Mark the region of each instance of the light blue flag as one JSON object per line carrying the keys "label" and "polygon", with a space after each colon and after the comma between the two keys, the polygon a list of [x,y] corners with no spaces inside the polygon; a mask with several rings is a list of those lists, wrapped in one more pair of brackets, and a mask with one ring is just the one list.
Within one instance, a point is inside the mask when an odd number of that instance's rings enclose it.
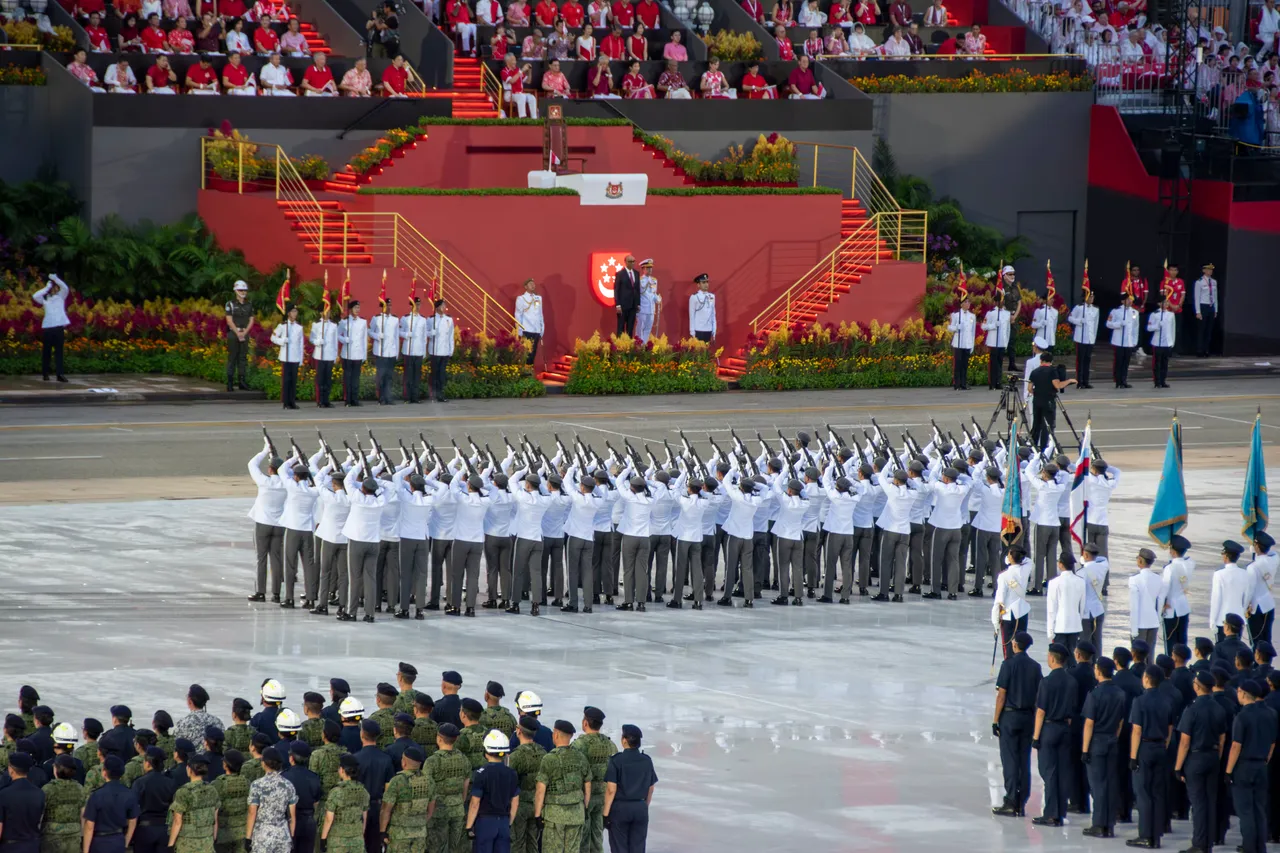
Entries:
{"label": "light blue flag", "polygon": [[1268,500],[1265,461],[1263,451],[1261,429],[1261,418],[1259,410],[1252,432],[1250,456],[1247,466],[1241,511],[1243,521],[1242,534],[1252,540],[1257,532],[1264,531],[1268,523]]}
{"label": "light blue flag", "polygon": [[1006,546],[1011,546],[1019,542],[1023,537],[1022,506],[1017,435],[1017,430],[1013,428],[1010,432],[1010,444],[1008,449],[1007,466],[1005,474],[1005,493],[1002,508],[1002,518],[1001,539]]}
{"label": "light blue flag", "polygon": [[1167,546],[1172,536],[1178,534],[1186,527],[1188,511],[1182,468],[1182,450],[1180,426],[1176,417],[1172,421],[1161,478],[1159,482],[1149,525],[1149,534],[1153,540]]}

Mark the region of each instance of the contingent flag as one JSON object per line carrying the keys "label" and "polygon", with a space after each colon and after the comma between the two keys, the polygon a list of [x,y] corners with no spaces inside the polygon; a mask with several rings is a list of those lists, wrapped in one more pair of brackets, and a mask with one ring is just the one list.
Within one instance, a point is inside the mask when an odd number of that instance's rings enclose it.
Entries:
{"label": "contingent flag", "polygon": [[1255,534],[1266,529],[1269,513],[1264,454],[1262,444],[1260,408],[1252,430],[1250,457],[1247,465],[1241,512],[1244,524],[1241,533],[1252,540]]}
{"label": "contingent flag", "polygon": [[1011,434],[1005,476],[1006,481],[1002,515],[1001,538],[1006,546],[1010,546],[1020,541],[1023,535],[1022,506],[1018,449],[1017,442],[1017,429],[1013,429]]}
{"label": "contingent flag", "polygon": [[1158,485],[1149,527],[1149,534],[1155,541],[1167,546],[1172,536],[1181,532],[1187,525],[1188,509],[1183,478],[1181,430],[1175,413],[1171,425],[1161,477]]}
{"label": "contingent flag", "polygon": [[1091,454],[1091,421],[1087,421],[1081,445],[1080,452],[1075,464],[1070,495],[1070,512],[1071,516],[1070,529],[1072,539],[1083,548],[1086,524],[1088,519],[1087,479],[1092,461]]}

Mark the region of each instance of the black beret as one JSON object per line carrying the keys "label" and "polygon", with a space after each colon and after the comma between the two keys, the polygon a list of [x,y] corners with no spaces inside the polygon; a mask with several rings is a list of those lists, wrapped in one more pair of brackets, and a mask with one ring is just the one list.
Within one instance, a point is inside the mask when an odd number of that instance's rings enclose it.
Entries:
{"label": "black beret", "polygon": [[572,735],[576,733],[576,729],[573,724],[565,720],[557,720],[554,724],[553,728],[557,731],[567,734]]}
{"label": "black beret", "polygon": [[31,738],[27,737],[24,737],[17,740],[15,745],[16,751],[34,754],[35,744]]}
{"label": "black beret", "polygon": [[146,758],[155,761],[165,761],[168,757],[160,746],[149,746],[145,751]]}
{"label": "black beret", "polygon": [[322,694],[312,691],[304,692],[303,699],[303,703],[322,703],[325,701]]}
{"label": "black beret", "polygon": [[200,684],[193,684],[189,687],[188,698],[198,707],[203,707],[209,702],[209,694]]}
{"label": "black beret", "polygon": [[429,694],[422,692],[418,692],[414,699],[414,703],[415,707],[420,707],[428,710],[433,709],[435,704],[433,699]]}
{"label": "black beret", "polygon": [[1076,645],[1076,650],[1084,653],[1091,657],[1096,654],[1096,649],[1090,641],[1086,640],[1079,640]]}
{"label": "black beret", "polygon": [[635,741],[642,739],[642,732],[640,728],[632,724],[623,724],[621,731],[621,736],[625,739]]}
{"label": "black beret", "polygon": [[1194,646],[1196,650],[1200,652],[1202,656],[1207,657],[1212,653],[1214,645],[1213,641],[1209,638],[1205,637],[1196,637],[1194,640]]}
{"label": "black beret", "polygon": [[477,716],[484,712],[484,706],[477,700],[468,696],[461,701],[461,709],[469,713]]}
{"label": "black beret", "polygon": [[1276,650],[1270,641],[1262,640],[1256,644],[1254,649],[1255,653],[1261,654],[1269,659],[1272,659],[1276,657]]}
{"label": "black beret", "polygon": [[1174,661],[1171,656],[1162,654],[1156,657],[1155,663],[1163,670],[1168,671],[1174,668]]}
{"label": "black beret", "polygon": [[[34,765],[34,760],[32,756],[25,752],[15,752],[10,754],[9,759],[9,765],[21,772],[28,772]],[[113,757],[119,769],[115,775],[120,775],[123,771],[123,763],[117,758]]]}
{"label": "black beret", "polygon": [[70,754],[65,753],[57,756],[54,760],[54,766],[69,769],[77,769],[77,760]]}
{"label": "black beret", "polygon": [[361,728],[362,732],[377,738],[381,733],[381,727],[376,720],[366,719],[361,722]]}
{"label": "black beret", "polygon": [[128,719],[132,717],[132,713],[128,706],[122,705],[115,705],[110,708],[110,713],[113,718]]}
{"label": "black beret", "polygon": [[1211,690],[1215,686],[1216,682],[1211,674],[1202,670],[1196,673],[1195,680],[1204,687]]}
{"label": "black beret", "polygon": [[255,732],[251,737],[250,746],[256,746],[261,751],[272,745],[273,742],[270,736],[262,732]]}
{"label": "black beret", "polygon": [[536,716],[530,715],[522,715],[519,720],[519,727],[530,734],[536,733],[539,729],[541,724]]}
{"label": "black beret", "polygon": [[377,685],[376,690],[377,694],[385,696],[394,697],[398,696],[399,691],[395,686],[385,682],[382,682]]}
{"label": "black beret", "polygon": [[1242,554],[1244,549],[1240,544],[1232,540],[1227,540],[1223,542],[1222,551],[1231,555],[1235,558]]}
{"label": "black beret", "polygon": [[414,719],[412,715],[407,713],[402,712],[396,714],[393,721],[397,724],[412,725],[414,724]]}
{"label": "black beret", "polygon": [[36,689],[29,685],[24,685],[20,687],[19,695],[21,699],[29,701],[39,701],[39,695]]}
{"label": "black beret", "polygon": [[1027,631],[1018,631],[1013,638],[1014,643],[1024,650],[1030,648],[1033,644],[1033,638]]}
{"label": "black beret", "polygon": [[253,705],[243,698],[234,698],[232,705],[233,711],[235,712],[252,711]]}
{"label": "black beret", "polygon": [[[104,771],[114,778],[118,777],[123,774],[125,767],[125,763],[120,757],[113,754],[104,758],[103,763],[103,767]],[[24,754],[18,753],[11,756],[10,763],[13,764],[15,759]]]}
{"label": "black beret", "polygon": [[1130,646],[1132,653],[1147,652],[1151,651],[1148,643],[1140,638],[1132,639]]}
{"label": "black beret", "polygon": [[310,757],[312,750],[311,746],[305,741],[299,740],[294,740],[289,745],[289,750],[290,754],[302,759],[306,759]]}
{"label": "black beret", "polygon": [[157,710],[153,716],[153,724],[158,728],[166,730],[172,728],[174,724],[172,717],[166,710]]}
{"label": "black beret", "polygon": [[503,686],[499,683],[495,681],[489,681],[486,686],[486,692],[491,695],[497,698],[502,698],[506,695]]}
{"label": "black beret", "polygon": [[329,683],[332,690],[342,693],[347,694],[351,692],[348,682],[344,679],[340,678],[331,678]]}
{"label": "black beret", "polygon": [[197,750],[194,743],[188,739],[184,738],[176,738],[174,745],[174,751],[183,755],[189,755]]}
{"label": "black beret", "polygon": [[340,757],[340,768],[346,770],[349,776],[357,777],[360,771],[360,766],[359,762],[353,754],[345,754]]}
{"label": "black beret", "polygon": [[399,662],[398,667],[398,672],[405,675],[416,677],[418,673],[416,667],[409,663],[405,662]]}
{"label": "black beret", "polygon": [[85,718],[83,722],[83,729],[87,736],[91,738],[97,738],[103,732],[104,728],[101,722],[95,718]]}
{"label": "black beret", "polygon": [[230,749],[223,755],[223,761],[232,771],[238,773],[243,766],[246,760],[245,755],[238,750]]}
{"label": "black beret", "polygon": [[450,670],[442,672],[442,682],[457,686],[461,686],[463,683],[462,677],[458,672]]}
{"label": "black beret", "polygon": [[1111,658],[1101,657],[1095,660],[1094,664],[1097,669],[1103,673],[1105,677],[1109,678],[1113,676],[1115,671],[1115,665]]}
{"label": "black beret", "polygon": [[425,752],[421,746],[414,744],[407,747],[402,754],[402,757],[420,763],[425,761],[426,757]]}
{"label": "black beret", "polygon": [[592,706],[585,706],[583,712],[584,718],[597,726],[603,723],[605,716],[604,712],[599,708]]}
{"label": "black beret", "polygon": [[1242,690],[1255,698],[1263,698],[1266,694],[1266,689],[1256,679],[1246,679],[1238,684],[1238,689]]}
{"label": "black beret", "polygon": [[225,737],[223,730],[216,726],[211,725],[205,728],[205,740],[217,743],[223,742]]}
{"label": "black beret", "polygon": [[447,738],[455,738],[459,735],[459,730],[457,726],[447,722],[442,724],[438,728],[438,734]]}
{"label": "black beret", "polygon": [[12,713],[8,713],[5,718],[4,725],[5,729],[16,728],[20,730],[25,730],[26,723],[20,715]]}
{"label": "black beret", "polygon": [[1224,623],[1237,629],[1241,629],[1245,622],[1239,614],[1231,613],[1227,613],[1224,619]]}

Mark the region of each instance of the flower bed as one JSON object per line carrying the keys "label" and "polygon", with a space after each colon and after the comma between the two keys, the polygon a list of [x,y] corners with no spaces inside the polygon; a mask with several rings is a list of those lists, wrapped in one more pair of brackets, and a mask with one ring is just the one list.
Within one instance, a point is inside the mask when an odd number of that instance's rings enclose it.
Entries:
{"label": "flower bed", "polygon": [[707,47],[708,55],[716,57],[726,62],[758,60],[764,56],[760,42],[751,33],[740,33],[724,30],[700,36]]}
{"label": "flower bed", "polygon": [[[951,264],[936,258],[926,282],[926,291],[920,302],[921,315],[927,323],[945,325],[951,313],[959,308],[958,277]],[[984,271],[969,270],[966,282],[972,309],[978,319],[975,344],[982,346],[986,335],[981,328],[981,320],[996,304],[998,271],[993,269]],[[1006,305],[1016,308],[1014,319],[1014,352],[1019,355],[1030,355],[1035,333],[1030,324],[1041,297],[1019,283],[1016,305],[1006,294]],[[1074,354],[1073,329],[1065,320],[1069,310],[1061,296],[1054,294],[1053,303],[1059,314],[1054,351],[1059,354]]]}
{"label": "flower bed", "polygon": [[666,158],[666,163],[697,182],[742,182],[746,185],[763,184],[774,186],[794,186],[799,178],[794,145],[790,141],[776,133],[766,136],[762,133],[749,154],[745,152],[743,146],[730,146],[728,156],[714,162],[702,160],[679,150],[669,138],[646,133],[636,127],[634,136],[647,146],[657,149]]}
{"label": "flower bed", "polygon": [[42,86],[46,84],[46,75],[40,67],[26,67],[13,64],[0,66],[0,85]]}
{"label": "flower bed", "polygon": [[575,360],[564,389],[566,393],[587,395],[693,393],[724,391],[727,384],[718,378],[716,359],[720,354],[719,350],[712,352],[706,343],[689,338],[671,345],[665,336],[658,336],[642,346],[626,335],[614,335],[603,341],[597,332],[588,341],[576,340],[574,347]]}
{"label": "flower bed", "polygon": [[1007,93],[1092,91],[1094,82],[1088,74],[1075,76],[1065,72],[1045,74],[1033,74],[1021,69],[987,75],[976,69],[968,77],[956,77],[889,75],[849,78],[850,83],[867,94],[950,93]]}

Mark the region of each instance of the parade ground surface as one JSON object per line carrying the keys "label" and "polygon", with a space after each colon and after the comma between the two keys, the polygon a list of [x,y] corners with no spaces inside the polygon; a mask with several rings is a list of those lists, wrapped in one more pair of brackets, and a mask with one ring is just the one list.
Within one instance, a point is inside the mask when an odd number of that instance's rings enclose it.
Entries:
{"label": "parade ground surface", "polygon": [[[997,744],[989,732],[994,686],[989,600],[923,601],[770,607],[617,613],[601,605],[593,615],[548,613],[537,619],[481,610],[478,618],[350,623],[248,602],[254,556],[247,512],[255,492],[245,463],[261,446],[260,422],[283,448],[290,433],[311,453],[317,426],[335,448],[370,429],[390,448],[423,432],[440,448],[469,435],[482,445],[524,433],[547,449],[577,433],[598,450],[626,439],[655,449],[681,426],[704,454],[709,433],[725,446],[733,426],[757,454],[756,430],[776,441],[776,429],[860,433],[873,416],[895,441],[906,428],[924,443],[932,417],[952,432],[972,415],[987,425],[997,394],[941,390],[750,394],[594,400],[567,398],[283,412],[268,403],[0,407],[0,622],[0,693],[12,699],[21,683],[33,684],[61,719],[106,718],[109,704],[127,702],[143,726],[157,707],[181,717],[187,685],[198,680],[214,697],[209,709],[227,720],[232,697],[255,699],[262,678],[281,679],[296,710],[304,690],[326,691],[330,676],[343,676],[369,708],[377,681],[393,681],[397,660],[411,661],[422,672],[418,687],[438,696],[438,671],[460,670],[464,696],[481,696],[486,681],[540,693],[547,718],[580,721],[586,703],[604,708],[611,737],[627,722],[639,724],[661,780],[653,803],[650,851],[1078,851],[1118,845],[1080,837],[1088,818],[1072,815],[1065,829],[1032,827],[1042,799],[1038,775],[1026,820],[997,819],[988,812],[1002,794]],[[1209,581],[1223,538],[1240,538],[1240,497],[1250,429],[1261,404],[1271,483],[1280,482],[1280,382],[1270,379],[1186,380],[1167,390],[1070,392],[1065,403],[1078,430],[1091,410],[1096,446],[1123,474],[1112,507],[1112,580],[1106,646],[1127,641],[1127,586],[1137,549],[1149,544],[1146,528],[1173,409],[1183,425],[1194,559],[1192,635],[1207,635]],[[1046,656],[1044,599],[1036,599],[1031,613],[1035,658]],[[1189,824],[1177,822],[1165,848],[1189,847]],[[1060,416],[1057,435],[1075,458],[1070,432]]]}

